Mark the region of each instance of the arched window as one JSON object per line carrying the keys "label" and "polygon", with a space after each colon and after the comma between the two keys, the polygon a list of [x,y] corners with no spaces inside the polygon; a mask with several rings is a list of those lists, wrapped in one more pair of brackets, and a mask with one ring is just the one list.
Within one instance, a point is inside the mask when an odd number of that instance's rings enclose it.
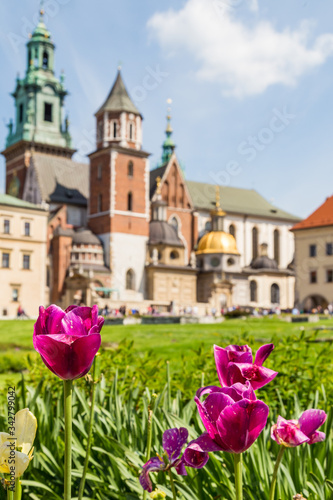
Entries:
{"label": "arched window", "polygon": [[128,177],[133,177],[133,173],[134,169],[133,162],[131,161],[129,161],[128,166]]}
{"label": "arched window", "polygon": [[135,290],[135,271],[134,273],[133,269],[129,269],[126,274],[126,289],[129,290]]}
{"label": "arched window", "polygon": [[170,221],[170,223],[176,230],[178,235],[179,228],[179,226],[178,219],[174,216],[173,216]]}
{"label": "arched window", "polygon": [[43,52],[43,56],[42,65],[43,69],[48,69],[49,63],[49,56],[47,51],[45,51]]}
{"label": "arched window", "polygon": [[229,232],[235,239],[236,237],[236,229],[234,224],[231,224],[229,227]]}
{"label": "arched window", "polygon": [[127,196],[127,210],[129,211],[133,211],[133,196],[132,192],[129,192]]}
{"label": "arched window", "polygon": [[252,232],[252,258],[255,259],[258,255],[258,229],[255,227],[253,227]]}
{"label": "arched window", "polygon": [[280,261],[280,234],[278,230],[276,228],[274,231],[274,258],[278,265],[279,265]]}
{"label": "arched window", "polygon": [[271,285],[271,303],[274,304],[280,304],[280,290],[279,286],[275,283]]}
{"label": "arched window", "polygon": [[30,67],[32,56],[31,48],[30,50],[29,48],[28,55],[28,67]]}
{"label": "arched window", "polygon": [[250,283],[250,301],[253,302],[257,302],[257,282],[253,280]]}
{"label": "arched window", "polygon": [[113,123],[113,138],[116,138],[117,136],[117,123],[115,120]]}
{"label": "arched window", "polygon": [[164,182],[165,190],[165,195],[163,197],[164,201],[166,201],[168,206],[170,205],[170,192],[169,183],[167,180]]}

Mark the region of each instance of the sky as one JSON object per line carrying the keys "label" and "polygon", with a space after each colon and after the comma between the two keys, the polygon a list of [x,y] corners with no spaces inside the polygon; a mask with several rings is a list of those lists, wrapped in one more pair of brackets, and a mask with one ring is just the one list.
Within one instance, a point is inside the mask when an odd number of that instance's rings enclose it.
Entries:
{"label": "sky", "polygon": [[[151,153],[150,164],[153,169],[160,160],[166,120],[168,98],[172,99],[172,123],[177,155],[182,164],[187,179],[256,190],[275,205],[300,217],[306,217],[332,194],[332,187],[328,181],[332,178],[333,86],[333,3],[328,0],[199,0],[121,0],[44,0],[45,21],[56,45],[56,73],[65,72],[69,95],[66,100],[66,111],[69,115],[74,147],[78,150],[74,159],[88,162],[86,155],[95,150],[95,113],[105,99],[114,81],[119,64],[128,91],[143,116],[143,148]],[[23,78],[26,68],[26,42],[38,20],[39,0],[26,0],[17,6],[7,0],[0,2],[0,100],[1,104],[0,143],[4,150],[8,119],[14,118],[14,101],[10,94],[14,89],[17,72]],[[0,192],[4,189],[4,158],[0,162]]]}

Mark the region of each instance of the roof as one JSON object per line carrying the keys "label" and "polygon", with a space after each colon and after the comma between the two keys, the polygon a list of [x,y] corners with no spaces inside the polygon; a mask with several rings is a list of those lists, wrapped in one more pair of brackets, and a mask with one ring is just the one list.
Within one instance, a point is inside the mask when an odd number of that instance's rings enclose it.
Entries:
{"label": "roof", "polygon": [[73,238],[73,244],[79,245],[84,244],[95,245],[102,246],[102,244],[98,237],[89,229],[87,228],[80,228],[74,233]]}
{"label": "roof", "polygon": [[[247,189],[224,186],[220,186],[221,207],[228,213],[235,213],[266,217],[279,220],[281,219],[293,222],[298,222],[300,218],[282,210],[273,205],[269,202],[256,191],[252,189]],[[216,189],[217,185],[192,181],[185,181],[194,205],[196,209],[211,211],[215,207]]]}
{"label": "roof", "polygon": [[266,255],[262,255],[258,257],[251,261],[250,266],[253,269],[278,269],[278,265],[276,261],[275,260],[270,258]]}
{"label": "roof", "polygon": [[329,226],[333,225],[333,196],[326,198],[325,202],[311,214],[305,219],[297,223],[291,230],[309,229],[311,228]]}
{"label": "roof", "polygon": [[155,220],[157,221],[151,221],[149,225],[149,244],[152,245],[165,244],[163,245],[173,246],[184,247],[183,243],[180,239],[175,228],[170,224],[165,221]]}
{"label": "roof", "polygon": [[165,164],[161,166],[156,168],[155,169],[150,171],[150,199],[152,198],[155,192],[157,186],[156,181],[159,176],[162,179],[168,164]]}
{"label": "roof", "polygon": [[46,210],[40,206],[23,200],[7,194],[0,194],[0,205],[4,205],[25,209],[30,209],[44,211]]}
{"label": "roof", "polygon": [[128,93],[121,76],[120,70],[118,70],[118,74],[111,90],[107,98],[96,114],[98,114],[103,111],[111,111],[118,112],[123,111],[135,114],[141,116],[141,114],[132,101]]}
{"label": "roof", "polygon": [[198,244],[198,247],[196,253],[197,255],[206,254],[215,254],[215,253],[239,255],[237,247],[235,238],[231,234],[220,231],[212,231],[202,236]]}
{"label": "roof", "polygon": [[32,164],[35,170],[41,194],[42,200],[51,203],[64,203],[68,204],[86,206],[89,193],[89,165],[72,161],[71,159],[39,153],[33,153],[31,160]]}

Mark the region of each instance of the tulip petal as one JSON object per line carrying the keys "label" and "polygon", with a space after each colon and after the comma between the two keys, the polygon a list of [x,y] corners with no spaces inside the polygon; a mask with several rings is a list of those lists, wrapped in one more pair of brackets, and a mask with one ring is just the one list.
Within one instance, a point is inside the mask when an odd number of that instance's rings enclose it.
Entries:
{"label": "tulip petal", "polygon": [[158,457],[153,457],[145,464],[139,478],[140,483],[143,489],[148,491],[149,492],[153,491],[152,490],[152,484],[149,476],[149,472],[157,472],[164,469],[165,465],[163,461]]}
{"label": "tulip petal", "polygon": [[82,324],[87,333],[93,326],[97,325],[98,319],[98,306],[94,305],[92,308],[88,307],[77,307],[70,311],[67,315],[71,317],[72,320],[75,315],[76,321],[80,319],[80,324]]}
{"label": "tulip petal", "polygon": [[262,387],[271,381],[276,377],[278,373],[268,368],[248,363],[229,363],[229,378],[233,385],[238,382],[245,383],[246,380],[249,380],[254,390],[256,390]]}
{"label": "tulip petal", "polygon": [[300,430],[309,437],[322,425],[323,425],[326,420],[327,416],[323,410],[310,409],[303,412],[299,419]]}
{"label": "tulip petal", "polygon": [[250,348],[246,345],[242,346],[232,345],[222,348],[214,344],[214,355],[217,372],[219,380],[222,386],[229,386],[230,384],[228,378],[228,366],[230,362],[235,362],[252,363],[252,352]]}
{"label": "tulip petal", "polygon": [[100,347],[101,343],[101,335],[96,333],[75,340],[71,346],[72,353],[71,360],[71,366],[72,378],[80,378],[88,373],[94,360],[94,358]]}
{"label": "tulip petal", "polygon": [[271,437],[279,444],[283,445],[287,447],[295,447],[299,445],[304,443],[309,442],[309,438],[299,429],[297,420],[287,420],[280,416],[279,416],[276,424],[272,427],[271,432]]}
{"label": "tulip petal", "polygon": [[229,396],[225,394],[221,393],[211,393],[203,403],[196,397],[194,398],[198,408],[199,414],[203,423],[211,438],[213,439],[218,435],[216,425],[216,421],[219,417],[220,414],[227,405],[231,405],[234,403],[233,399]]}
{"label": "tulip petal", "polygon": [[163,448],[167,453],[170,461],[178,459],[182,449],[187,440],[188,436],[188,432],[186,428],[173,428],[166,430],[163,434]]}
{"label": "tulip petal", "polygon": [[45,322],[43,334],[56,334],[61,332],[62,324],[62,320],[65,316],[65,312],[59,307],[55,305],[52,305],[45,309]]}
{"label": "tulip petal", "polygon": [[227,451],[235,453],[240,453],[248,449],[254,442],[262,431],[266,424],[269,411],[268,406],[260,400],[252,401],[244,399],[224,409],[216,423],[220,438]]}
{"label": "tulip petal", "polygon": [[34,440],[36,435],[37,425],[37,420],[35,416],[30,412],[28,407],[17,412],[15,416],[15,437],[17,438],[16,445],[17,448],[21,448],[21,450],[24,454],[28,455],[33,445]]}
{"label": "tulip petal", "polygon": [[326,436],[324,432],[319,431],[315,431],[311,436],[309,436],[310,439],[308,443],[309,445],[315,443],[324,441]]}
{"label": "tulip petal", "polygon": [[195,468],[201,468],[205,466],[208,461],[209,457],[208,452],[225,451],[225,450],[211,439],[208,433],[204,433],[196,439],[190,442],[185,450],[182,458],[186,465]]}
{"label": "tulip petal", "polygon": [[274,349],[274,344],[270,343],[272,344],[267,344],[260,347],[257,352],[255,358],[254,364],[259,365],[257,366],[262,366],[265,361]]}
{"label": "tulip petal", "polygon": [[176,471],[178,475],[187,476],[187,473],[184,462],[181,460],[175,467]]}
{"label": "tulip petal", "polygon": [[[14,478],[20,477],[24,473],[28,466],[33,456],[15,450],[16,442],[12,441],[8,441],[3,443],[0,447],[0,472],[7,474],[11,473],[16,477]],[[15,460],[14,464],[13,463],[9,464],[9,460]],[[13,465],[14,465],[14,469],[12,469]]]}

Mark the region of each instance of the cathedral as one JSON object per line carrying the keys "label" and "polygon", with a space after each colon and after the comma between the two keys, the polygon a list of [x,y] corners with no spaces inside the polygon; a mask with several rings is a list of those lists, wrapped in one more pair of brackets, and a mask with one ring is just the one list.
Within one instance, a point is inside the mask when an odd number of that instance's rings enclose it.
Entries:
{"label": "cathedral", "polygon": [[294,302],[294,235],[289,229],[298,222],[298,218],[274,206],[254,190],[234,188],[187,180],[178,161],[169,112],[159,166],[151,170],[149,164],[149,154],[142,145],[142,116],[127,91],[120,69],[109,93],[103,103],[96,103],[96,147],[83,164],[71,160],[74,153],[68,121],[63,112],[67,91],[63,74],[58,78],[54,72],[54,45],[41,11],[39,23],[27,44],[26,74],[23,79],[17,78],[13,95],[15,102],[15,119],[9,123],[5,149],[2,153],[6,160],[6,192],[10,195],[48,209],[45,304],[55,303],[65,307],[72,303],[96,304],[111,309],[123,306],[142,311],[152,308],[156,310],[176,312],[194,307],[200,312],[217,311],[231,307],[293,308]]}

